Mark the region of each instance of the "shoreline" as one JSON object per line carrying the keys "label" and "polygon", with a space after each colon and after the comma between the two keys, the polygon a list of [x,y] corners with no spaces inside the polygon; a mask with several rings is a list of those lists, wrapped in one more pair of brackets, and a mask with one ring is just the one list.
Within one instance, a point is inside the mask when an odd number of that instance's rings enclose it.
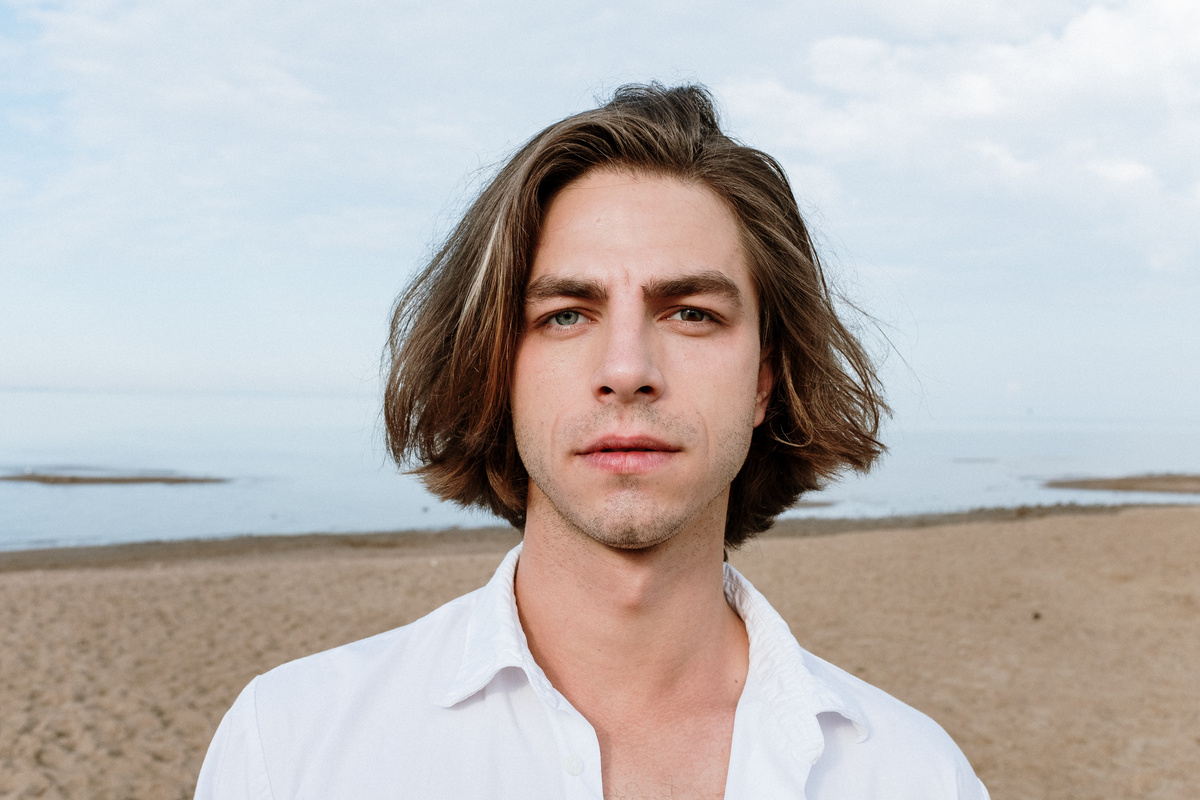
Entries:
{"label": "shoreline", "polygon": [[[520,541],[520,534],[508,525],[477,528],[431,528],[373,532],[245,535],[207,539],[163,540],[122,543],[0,550],[0,573],[42,570],[125,567],[176,563],[210,559],[218,560],[289,556],[300,557],[370,550],[418,556],[449,552],[460,554],[502,554]],[[982,508],[967,511],[856,518],[792,518],[778,520],[774,526],[751,540],[813,537],[881,530],[905,530],[988,522],[1015,522],[1057,516],[1112,515],[1128,509],[1186,506],[1190,503],[1086,505],[1073,504]]]}

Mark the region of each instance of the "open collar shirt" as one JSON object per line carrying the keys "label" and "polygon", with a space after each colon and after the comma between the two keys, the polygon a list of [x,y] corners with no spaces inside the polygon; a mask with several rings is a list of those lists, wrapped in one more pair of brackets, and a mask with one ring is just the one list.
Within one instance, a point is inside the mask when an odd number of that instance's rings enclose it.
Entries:
{"label": "open collar shirt", "polygon": [[[520,545],[509,553],[486,586],[449,603],[411,625],[289,663],[252,680],[223,719],[204,761],[195,796],[197,800],[304,800],[399,798],[603,798],[599,744],[592,726],[551,684],[531,655],[517,613],[513,586]],[[936,723],[890,696],[802,650],[779,615],[744,577],[726,564],[724,586],[727,600],[745,623],[749,640],[749,671],[736,711],[725,798],[985,800],[988,795],[958,748]]]}

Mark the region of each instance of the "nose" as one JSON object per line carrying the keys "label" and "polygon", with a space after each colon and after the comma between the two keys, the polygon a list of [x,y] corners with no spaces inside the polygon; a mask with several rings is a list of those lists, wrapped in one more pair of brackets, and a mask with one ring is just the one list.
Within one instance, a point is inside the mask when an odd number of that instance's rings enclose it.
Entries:
{"label": "nose", "polygon": [[653,326],[642,320],[628,320],[621,322],[611,320],[599,342],[603,349],[593,382],[595,397],[604,403],[652,402],[661,396],[664,386],[663,376],[660,370]]}

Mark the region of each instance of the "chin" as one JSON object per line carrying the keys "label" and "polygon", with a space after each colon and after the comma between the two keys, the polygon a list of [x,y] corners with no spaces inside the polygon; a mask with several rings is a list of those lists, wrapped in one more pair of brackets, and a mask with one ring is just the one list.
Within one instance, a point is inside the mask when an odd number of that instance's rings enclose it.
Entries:
{"label": "chin", "polygon": [[604,545],[617,549],[628,550],[644,550],[660,544],[672,538],[673,532],[662,534],[649,533],[644,529],[624,529],[613,532],[606,532],[599,534],[587,533],[590,537]]}
{"label": "chin", "polygon": [[664,515],[659,508],[656,514],[623,515],[617,510],[610,510],[587,523],[576,526],[585,534],[597,542],[617,549],[634,550],[647,549],[672,539],[695,518],[695,514]]}

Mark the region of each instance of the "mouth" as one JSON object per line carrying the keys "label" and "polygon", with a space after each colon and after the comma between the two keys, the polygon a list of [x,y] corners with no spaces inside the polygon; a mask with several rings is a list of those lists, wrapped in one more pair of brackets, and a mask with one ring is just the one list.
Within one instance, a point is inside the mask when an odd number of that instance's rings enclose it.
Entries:
{"label": "mouth", "polygon": [[646,473],[668,462],[681,448],[656,438],[647,436],[604,436],[590,443],[578,452],[587,464],[604,472],[626,475]]}
{"label": "mouth", "polygon": [[681,449],[654,437],[644,436],[605,436],[590,443],[578,452],[582,455],[589,455],[599,453],[624,453],[657,452],[670,453],[677,452]]}

